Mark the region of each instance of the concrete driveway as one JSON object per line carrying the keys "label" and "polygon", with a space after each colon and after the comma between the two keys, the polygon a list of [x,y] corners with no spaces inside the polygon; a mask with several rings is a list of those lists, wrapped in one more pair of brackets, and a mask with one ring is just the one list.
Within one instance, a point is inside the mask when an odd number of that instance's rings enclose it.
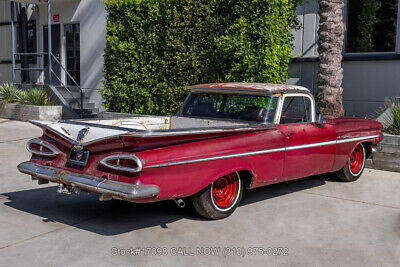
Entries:
{"label": "concrete driveway", "polygon": [[[42,131],[27,123],[0,119],[0,266],[71,265],[91,266],[95,264],[100,266],[123,265],[178,265],[191,266],[255,264],[259,265],[328,266],[400,266],[400,174],[366,169],[361,179],[353,183],[342,183],[331,179],[329,175],[307,178],[257,189],[245,192],[241,205],[230,218],[218,221],[203,220],[189,210],[180,210],[172,201],[149,204],[136,204],[113,201],[100,202],[95,194],[65,195],[57,194],[55,184],[40,186],[28,176],[18,172],[16,167],[18,163],[29,159],[29,154],[25,149],[25,143],[30,138],[40,136]],[[283,247],[284,255],[270,256],[277,253],[276,247]],[[248,255],[258,251],[268,251],[263,255]],[[149,249],[158,247],[159,251]]]}

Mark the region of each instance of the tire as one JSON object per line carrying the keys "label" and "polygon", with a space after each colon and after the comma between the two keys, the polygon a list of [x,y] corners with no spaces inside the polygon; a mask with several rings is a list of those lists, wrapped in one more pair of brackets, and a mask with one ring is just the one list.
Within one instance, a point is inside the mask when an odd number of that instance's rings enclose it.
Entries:
{"label": "tire", "polygon": [[366,152],[365,148],[363,144],[358,144],[351,154],[349,159],[343,168],[336,172],[336,177],[340,180],[347,182],[349,182],[356,181],[362,174],[365,166],[366,156]]}
{"label": "tire", "polygon": [[215,220],[225,218],[232,214],[239,204],[242,197],[243,191],[244,186],[242,181],[239,176],[240,175],[236,172],[222,177],[213,182],[213,183],[198,193],[194,195],[191,199],[194,207],[197,213],[202,216],[206,218]]}

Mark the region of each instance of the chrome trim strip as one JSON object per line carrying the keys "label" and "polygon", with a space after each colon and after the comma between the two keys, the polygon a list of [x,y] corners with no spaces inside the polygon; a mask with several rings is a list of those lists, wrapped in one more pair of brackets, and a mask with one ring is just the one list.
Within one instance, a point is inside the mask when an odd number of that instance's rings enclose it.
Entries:
{"label": "chrome trim strip", "polygon": [[[102,138],[96,139],[92,141],[81,143],[85,146],[115,137],[140,137],[145,138],[181,135],[205,134],[212,133],[221,133],[226,132],[233,133],[237,133],[248,131],[258,131],[271,129],[275,129],[277,127],[272,124],[264,124],[258,123],[251,127],[251,126],[242,127],[243,125],[234,126],[230,126],[212,127],[201,129],[203,128],[194,129],[186,128],[188,129],[170,130],[156,130],[148,131],[140,130],[136,132],[131,129],[128,133],[122,134],[112,135]],[[142,131],[144,133],[138,133]]]}
{"label": "chrome trim strip", "polygon": [[[141,171],[142,169],[142,163],[138,157],[134,155],[130,154],[115,154],[117,155],[113,155],[103,158],[99,163],[108,168],[120,171],[124,171],[132,173],[137,173]],[[119,160],[121,159],[125,159],[134,161],[137,164],[137,168],[132,168],[121,166],[119,164]],[[113,165],[107,162],[111,160],[117,160],[117,165]]]}
{"label": "chrome trim strip", "polygon": [[380,136],[378,135],[370,135],[372,136],[367,136],[352,138],[348,138],[339,140],[335,140],[308,144],[293,146],[279,148],[263,150],[247,152],[241,153],[216,156],[202,158],[186,160],[171,162],[152,165],[148,166],[144,166],[143,168],[154,168],[170,166],[193,163],[216,160],[246,156],[250,156],[255,155],[272,153],[284,151],[289,151],[307,148],[318,147],[322,146],[333,145],[343,143],[370,139],[375,138]]}
{"label": "chrome trim strip", "polygon": [[285,151],[297,150],[300,149],[316,147],[331,145],[334,145],[338,142],[335,140],[331,141],[328,141],[316,143],[304,144],[305,145],[288,146]]}
{"label": "chrome trim strip", "polygon": [[127,132],[123,134],[110,135],[102,138],[100,138],[87,142],[82,142],[80,143],[76,141],[46,125],[38,121],[30,120],[29,122],[39,127],[44,131],[47,130],[51,132],[64,139],[73,145],[81,145],[86,146],[112,138],[117,137],[141,137],[145,138],[180,135],[204,134],[211,133],[229,132],[233,132],[258,131],[262,130],[273,129],[277,127],[273,124],[259,123],[251,123],[251,124],[243,122],[242,124],[233,125],[229,126],[211,127],[193,128],[189,128],[161,130],[141,130],[128,128],[124,127],[103,125],[99,124],[68,120],[60,121],[59,122],[74,124],[74,125],[91,126],[101,128],[125,131]]}
{"label": "chrome trim strip", "polygon": [[284,148],[277,148],[275,149],[261,150],[257,151],[247,152],[242,153],[232,154],[217,156],[202,158],[187,160],[164,163],[148,166],[144,166],[144,168],[153,168],[169,166],[178,165],[184,164],[201,162],[206,161],[210,161],[223,159],[240,157],[254,155],[271,153],[283,151],[286,149]]}
{"label": "chrome trim strip", "polygon": [[85,190],[102,194],[109,194],[116,197],[131,200],[148,198],[156,196],[160,192],[160,188],[156,185],[136,185],[125,183],[115,181],[97,177],[78,173],[72,172],[57,168],[41,165],[28,161],[20,164],[17,167],[20,172],[31,175],[35,177],[57,183],[60,183],[72,186],[78,187]]}
{"label": "chrome trim strip", "polygon": [[358,141],[369,139],[376,138],[380,136],[381,135],[372,135],[370,136],[355,137],[351,138],[338,139],[337,142],[338,144],[343,143],[349,142]]}
{"label": "chrome trim strip", "polygon": [[[30,153],[43,156],[54,157],[59,154],[58,150],[57,150],[51,145],[46,142],[43,141],[35,138],[36,139],[31,139],[27,142],[26,147],[26,148]],[[31,149],[30,146],[31,144],[35,144],[40,145],[40,151]],[[52,152],[44,152],[42,151],[42,147],[44,147],[50,150]]]}

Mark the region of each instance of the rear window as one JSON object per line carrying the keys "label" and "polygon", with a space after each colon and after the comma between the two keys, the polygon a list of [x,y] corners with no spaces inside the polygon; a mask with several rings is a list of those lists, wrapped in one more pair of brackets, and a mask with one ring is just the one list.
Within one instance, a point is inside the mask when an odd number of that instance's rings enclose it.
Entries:
{"label": "rear window", "polygon": [[243,121],[263,122],[270,123],[274,122],[275,113],[278,101],[278,97],[272,96],[237,95],[203,93],[191,93],[188,97],[177,115],[185,117],[214,118],[212,119],[227,119]]}

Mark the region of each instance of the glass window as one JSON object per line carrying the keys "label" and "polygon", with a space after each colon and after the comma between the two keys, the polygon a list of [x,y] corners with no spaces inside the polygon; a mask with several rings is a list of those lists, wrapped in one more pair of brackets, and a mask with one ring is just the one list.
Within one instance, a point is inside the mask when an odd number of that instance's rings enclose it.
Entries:
{"label": "glass window", "polygon": [[[80,24],[65,24],[64,29],[66,44],[66,66],[67,70],[78,84],[80,84]],[[67,81],[67,85],[75,85],[72,80],[68,76]]]}
{"label": "glass window", "polygon": [[[30,53],[36,53],[37,51],[37,44],[36,46],[37,38],[36,25],[36,21],[32,20],[33,21],[27,21],[26,27],[27,35],[27,52]],[[18,52],[23,52],[23,45],[20,37],[18,33],[17,38],[17,42]],[[35,56],[29,56],[29,63],[36,64],[37,62],[37,57]],[[18,59],[21,59],[20,55]]]}
{"label": "glass window", "polygon": [[285,97],[282,109],[280,124],[300,123],[305,122],[312,122],[311,111],[311,103],[309,98],[301,96],[294,96],[292,97]]}
{"label": "glass window", "polygon": [[[36,21],[28,21],[27,27],[27,31],[28,39],[27,37],[28,47],[28,52],[31,53],[35,53],[37,52],[36,43]],[[36,56],[30,56],[29,58],[30,62],[35,64],[37,60]]]}
{"label": "glass window", "polygon": [[273,123],[274,121],[275,113],[278,101],[278,97],[272,96],[237,95],[204,93],[191,93],[188,97],[184,104],[178,113],[178,116],[193,117],[200,117],[220,119],[227,119],[247,121],[264,122]]}
{"label": "glass window", "polygon": [[349,0],[348,15],[347,52],[394,52],[396,49],[396,32],[397,26],[398,0]]}
{"label": "glass window", "polygon": [[303,97],[304,105],[305,105],[306,115],[306,120],[307,122],[311,122],[312,121],[312,117],[311,102],[309,98],[305,97]]}

